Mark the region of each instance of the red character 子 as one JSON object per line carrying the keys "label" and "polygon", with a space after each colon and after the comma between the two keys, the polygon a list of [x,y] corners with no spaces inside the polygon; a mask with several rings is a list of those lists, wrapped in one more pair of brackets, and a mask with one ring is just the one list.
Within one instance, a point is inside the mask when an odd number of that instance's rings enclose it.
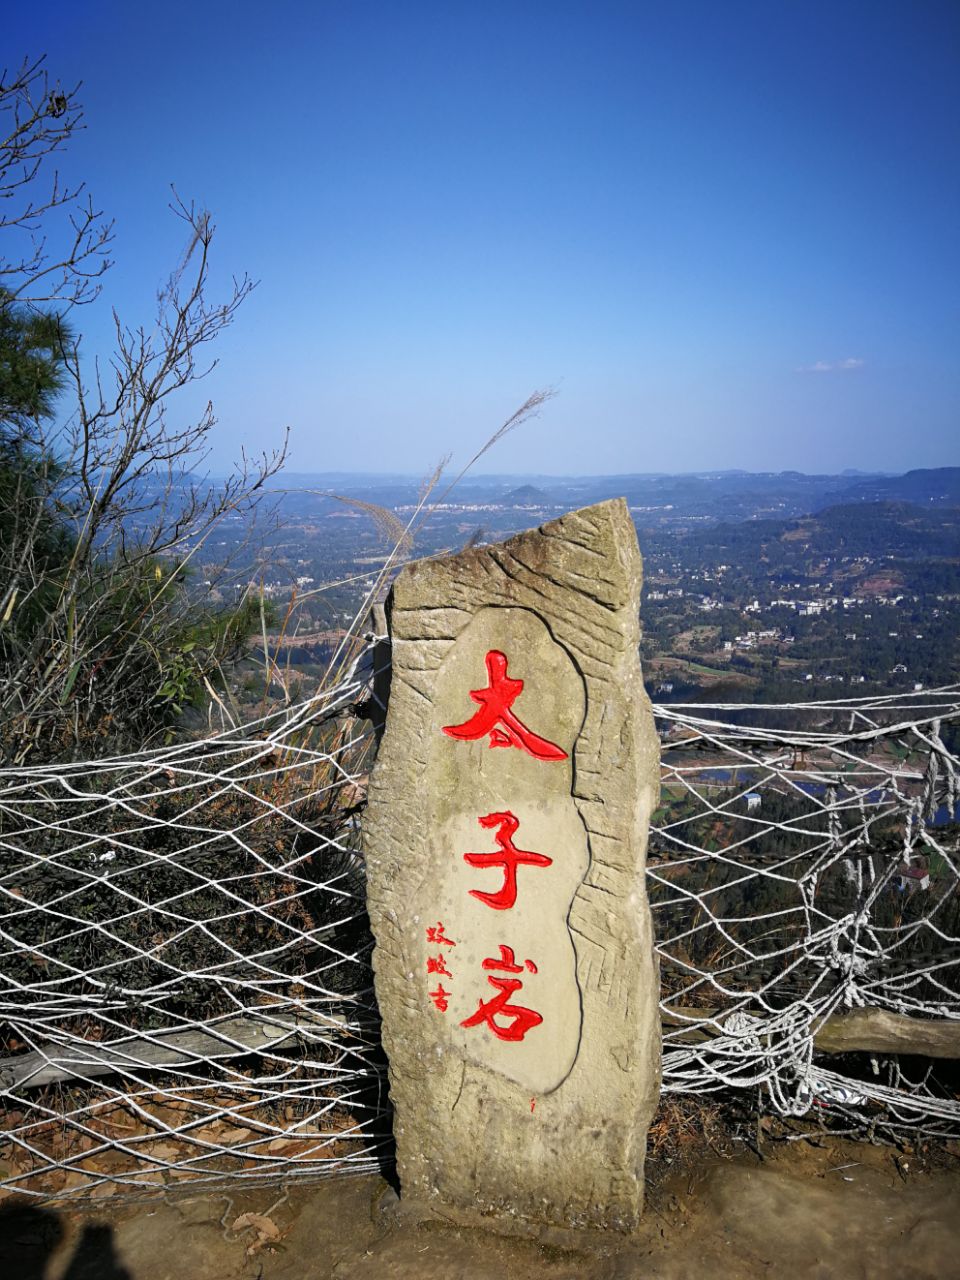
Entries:
{"label": "red character \u5b50", "polygon": [[519,747],[538,760],[553,761],[566,759],[568,754],[558,746],[532,732],[511,710],[512,705],[524,688],[524,680],[510,678],[507,673],[507,656],[498,650],[489,650],[485,662],[488,675],[488,686],[484,689],[470,691],[470,698],[479,705],[479,710],[462,725],[443,726],[443,733],[462,741],[477,740],[489,734],[489,747]]}
{"label": "red character \u5b50", "polygon": [[552,864],[552,858],[539,853],[517,849],[513,843],[512,838],[520,823],[513,813],[506,811],[492,813],[479,818],[480,825],[485,828],[500,827],[494,838],[500,852],[479,853],[473,852],[464,853],[463,858],[470,866],[481,867],[499,866],[503,869],[504,880],[502,887],[495,893],[469,889],[470,894],[496,910],[505,910],[514,907],[517,896],[517,868],[521,865],[545,867]]}
{"label": "red character \u5b50", "polygon": [[[510,999],[523,985],[519,979],[494,977],[490,974],[487,981],[498,991],[497,995],[486,1001],[481,1001],[476,1012],[459,1024],[466,1028],[485,1024],[498,1039],[509,1042],[522,1041],[527,1032],[544,1021],[538,1012],[523,1006],[510,1004]],[[516,964],[512,948],[500,945],[500,960],[491,957],[482,962],[484,970],[498,969],[513,973],[522,972],[521,966]],[[499,1017],[511,1019],[509,1025],[503,1026],[495,1020]],[[531,962],[527,962],[528,967],[536,971]]]}

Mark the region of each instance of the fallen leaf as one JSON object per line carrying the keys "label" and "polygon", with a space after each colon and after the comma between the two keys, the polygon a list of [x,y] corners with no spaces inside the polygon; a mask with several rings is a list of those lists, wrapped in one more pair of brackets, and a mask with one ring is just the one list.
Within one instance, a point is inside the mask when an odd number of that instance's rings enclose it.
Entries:
{"label": "fallen leaf", "polygon": [[175,1161],[183,1157],[182,1149],[170,1142],[159,1142],[144,1148],[145,1154],[157,1159],[168,1161]]}
{"label": "fallen leaf", "polygon": [[256,1213],[248,1212],[237,1217],[232,1225],[231,1230],[236,1233],[249,1228],[253,1228],[263,1242],[279,1240],[281,1236],[280,1230],[270,1218]]}

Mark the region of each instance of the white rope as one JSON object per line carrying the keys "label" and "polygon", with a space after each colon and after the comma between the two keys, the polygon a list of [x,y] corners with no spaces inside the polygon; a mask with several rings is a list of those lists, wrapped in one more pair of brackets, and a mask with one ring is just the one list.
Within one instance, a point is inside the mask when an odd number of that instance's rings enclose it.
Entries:
{"label": "white rope", "polygon": [[[202,740],[83,763],[0,769],[0,1171],[0,1188],[36,1197],[104,1195],[157,1185],[303,1177],[371,1171],[389,1152],[389,1119],[371,975],[357,819],[376,735],[352,710],[377,704],[372,663],[385,660],[383,637],[372,637],[334,687],[298,706]],[[869,1006],[929,1018],[960,1019],[957,831],[940,821],[960,800],[960,766],[944,741],[960,722],[960,689],[906,695],[772,707],[690,705],[654,708],[663,739],[662,800],[650,834],[649,885],[663,984],[665,1092],[762,1091],[767,1106],[783,1115],[828,1114],[853,1127],[958,1132],[960,1107],[928,1071],[917,1083],[906,1079],[896,1059],[848,1078],[814,1053],[813,1033],[832,1012]],[[898,888],[905,866],[919,872],[908,891]]]}
{"label": "white rope", "polygon": [[372,662],[377,646],[368,642],[334,688],[296,707],[203,740],[91,762],[0,770],[0,1075],[4,1129],[0,1147],[1,1188],[35,1196],[101,1194],[157,1185],[375,1170],[387,1147],[388,1125],[355,815],[374,732],[348,713],[359,702],[375,698]]}
{"label": "white rope", "polygon": [[[663,800],[651,838],[649,878],[663,985],[662,1007],[667,1023],[664,1040],[664,1089],[668,1092],[710,1092],[728,1088],[761,1089],[776,1113],[797,1116],[820,1108],[859,1116],[860,1127],[882,1125],[954,1132],[960,1127],[960,1104],[929,1076],[917,1086],[889,1085],[873,1077],[847,1079],[814,1059],[813,1031],[831,1014],[855,1007],[879,1008],[926,1018],[960,1019],[960,906],[956,828],[943,837],[935,821],[958,817],[958,762],[943,743],[941,728],[960,717],[960,691],[953,688],[911,695],[778,706],[655,707],[663,738]],[[730,722],[732,713],[790,723],[789,730]]]}

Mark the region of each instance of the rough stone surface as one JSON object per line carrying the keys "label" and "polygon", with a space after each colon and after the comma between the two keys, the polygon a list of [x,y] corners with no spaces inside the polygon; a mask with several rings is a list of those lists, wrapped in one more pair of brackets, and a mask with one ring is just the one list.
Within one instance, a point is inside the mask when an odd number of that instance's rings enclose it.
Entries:
{"label": "rough stone surface", "polygon": [[[377,989],[389,1062],[399,1173],[404,1200],[464,1221],[495,1221],[498,1229],[579,1228],[636,1229],[642,1207],[644,1140],[659,1088],[658,982],[644,879],[647,825],[659,791],[658,746],[638,659],[641,562],[629,510],[620,499],[578,511],[498,545],[407,566],[395,585],[390,612],[393,668],[387,727],[371,782],[364,834]],[[470,693],[494,687],[489,654],[505,655],[507,679],[524,681],[510,708],[524,727],[555,749],[523,748],[505,722],[477,737],[446,734],[443,728],[474,724],[485,704]],[[515,867],[514,900],[502,852],[505,841],[542,859]],[[508,984],[517,984],[492,1020],[463,1025]],[[526,1027],[514,1009],[533,1010],[543,1020]],[[427,973],[437,959],[448,974]]]}

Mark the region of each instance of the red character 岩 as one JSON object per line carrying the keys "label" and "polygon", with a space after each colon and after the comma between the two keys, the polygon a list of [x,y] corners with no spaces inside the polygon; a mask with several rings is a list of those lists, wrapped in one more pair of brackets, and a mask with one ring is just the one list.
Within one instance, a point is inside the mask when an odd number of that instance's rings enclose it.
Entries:
{"label": "red character \u5ca9", "polygon": [[500,852],[479,853],[473,852],[464,853],[463,858],[470,866],[481,867],[499,866],[503,868],[504,880],[502,887],[494,893],[470,889],[470,894],[496,910],[506,910],[514,907],[517,896],[517,868],[521,865],[545,867],[552,864],[552,858],[542,854],[515,848],[512,838],[519,826],[519,820],[509,811],[491,813],[479,818],[478,822],[485,828],[499,827],[494,838]]}
{"label": "red character \u5ca9", "polygon": [[[495,977],[490,974],[487,981],[498,990],[498,994],[485,1002],[481,1001],[476,1012],[461,1022],[461,1026],[468,1028],[485,1024],[498,1039],[509,1042],[518,1042],[523,1040],[527,1032],[543,1022],[543,1016],[532,1009],[510,1003],[511,997],[523,987],[521,979]],[[516,963],[513,948],[500,944],[500,959],[491,957],[484,960],[481,966],[486,970],[501,970],[514,974],[522,972],[522,967]],[[509,1025],[503,1026],[495,1020],[499,1017],[512,1019]],[[536,972],[536,967],[530,960],[525,963],[532,972]]]}
{"label": "red character \u5ca9", "polygon": [[524,961],[524,967],[515,962],[515,955],[512,948],[500,943],[500,959],[488,958],[481,963],[484,970],[498,969],[513,973],[521,973],[525,967],[532,973],[536,974],[538,969],[535,963],[528,959]]}
{"label": "red character \u5ca9", "polygon": [[568,754],[557,745],[535,734],[512,711],[512,705],[524,688],[524,680],[510,678],[507,673],[507,656],[499,650],[489,650],[485,659],[489,685],[484,690],[470,690],[470,698],[479,705],[479,710],[463,724],[443,726],[443,733],[462,741],[477,740],[489,734],[489,747],[519,747],[538,760],[553,761],[566,759]]}

